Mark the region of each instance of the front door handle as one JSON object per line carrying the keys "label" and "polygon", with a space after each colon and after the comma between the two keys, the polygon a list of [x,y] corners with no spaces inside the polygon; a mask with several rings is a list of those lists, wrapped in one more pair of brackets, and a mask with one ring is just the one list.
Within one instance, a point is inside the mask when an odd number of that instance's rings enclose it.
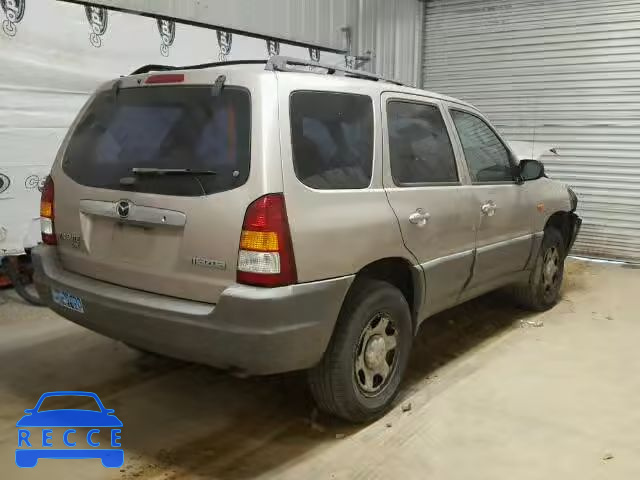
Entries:
{"label": "front door handle", "polygon": [[496,210],[496,205],[494,201],[493,200],[489,200],[481,206],[481,210],[482,214],[490,217],[494,215]]}
{"label": "front door handle", "polygon": [[409,216],[409,222],[420,227],[424,227],[430,219],[430,214],[419,208]]}

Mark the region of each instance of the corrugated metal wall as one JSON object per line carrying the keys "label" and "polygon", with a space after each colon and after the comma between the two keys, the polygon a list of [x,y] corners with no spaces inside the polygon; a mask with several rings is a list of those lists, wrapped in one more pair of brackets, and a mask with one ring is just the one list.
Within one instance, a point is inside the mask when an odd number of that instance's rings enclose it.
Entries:
{"label": "corrugated metal wall", "polygon": [[357,54],[362,55],[369,51],[373,52],[372,62],[364,66],[365,69],[388,78],[393,78],[411,85],[417,86],[420,82],[422,60],[421,56],[423,12],[423,4],[417,0],[359,0],[358,11],[358,25],[354,40],[353,51]]}
{"label": "corrugated metal wall", "polygon": [[559,147],[560,157],[544,159],[550,176],[574,186],[580,198],[580,212],[584,219],[582,231],[574,248],[574,253],[600,257],[640,261],[640,3],[636,0],[434,0],[427,2],[424,25],[423,88],[452,95],[470,101],[484,111],[507,138],[553,144]]}

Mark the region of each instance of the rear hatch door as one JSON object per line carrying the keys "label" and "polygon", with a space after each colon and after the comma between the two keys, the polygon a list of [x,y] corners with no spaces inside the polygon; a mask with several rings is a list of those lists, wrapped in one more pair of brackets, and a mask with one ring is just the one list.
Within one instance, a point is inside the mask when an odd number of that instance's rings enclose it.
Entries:
{"label": "rear hatch door", "polygon": [[223,289],[235,281],[238,245],[244,213],[249,201],[259,193],[248,184],[251,161],[251,96],[247,88],[227,86],[219,93],[209,85],[161,85],[145,86],[143,77],[140,87],[107,89],[98,93],[78,119],[63,151],[60,168],[54,170],[55,196],[55,224],[62,264],[69,270],[112,283],[161,294],[211,303],[215,303]]}

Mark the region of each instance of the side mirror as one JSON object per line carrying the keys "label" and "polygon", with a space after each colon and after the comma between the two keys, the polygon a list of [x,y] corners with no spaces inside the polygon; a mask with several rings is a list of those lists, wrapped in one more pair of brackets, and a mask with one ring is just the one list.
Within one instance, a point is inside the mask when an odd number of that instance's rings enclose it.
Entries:
{"label": "side mirror", "polygon": [[523,181],[529,181],[538,179],[545,176],[545,172],[544,165],[540,161],[536,160],[528,159],[524,159],[526,160],[521,160],[519,164],[520,176]]}
{"label": "side mirror", "polygon": [[23,411],[25,412],[24,413],[28,414],[32,414],[34,411],[34,409],[27,409]]}

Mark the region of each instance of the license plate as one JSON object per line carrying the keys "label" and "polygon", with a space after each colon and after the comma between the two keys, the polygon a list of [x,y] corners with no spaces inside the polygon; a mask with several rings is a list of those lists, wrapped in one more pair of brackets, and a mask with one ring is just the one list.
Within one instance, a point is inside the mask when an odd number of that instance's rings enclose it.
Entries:
{"label": "license plate", "polygon": [[64,307],[72,310],[77,312],[84,313],[84,308],[82,300],[78,297],[66,292],[54,289],[52,291],[52,297],[54,302]]}

